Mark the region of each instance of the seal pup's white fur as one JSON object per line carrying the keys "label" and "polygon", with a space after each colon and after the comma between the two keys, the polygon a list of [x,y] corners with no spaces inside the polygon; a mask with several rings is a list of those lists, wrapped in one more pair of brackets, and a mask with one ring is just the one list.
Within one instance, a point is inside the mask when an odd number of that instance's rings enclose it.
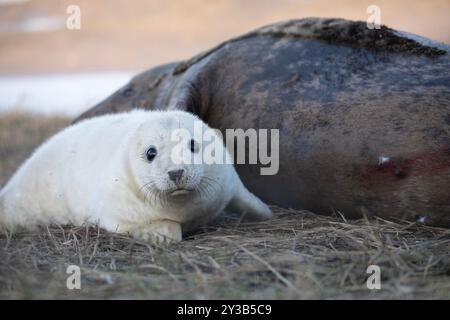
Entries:
{"label": "seal pup's white fur", "polygon": [[[255,218],[269,218],[272,212],[264,203],[246,189],[239,178],[232,164],[174,164],[171,151],[174,144],[171,134],[173,129],[185,128],[193,135],[193,123],[200,120],[194,115],[179,111],[137,111],[108,115],[86,120],[65,129],[40,146],[34,153],[19,169],[0,193],[0,227],[13,230],[17,227],[34,228],[40,225],[98,223],[100,227],[115,232],[128,232],[139,239],[155,241],[181,240],[182,234],[208,222],[228,206],[233,210]],[[168,173],[183,169],[183,176],[172,180]],[[149,162],[147,152],[151,146],[157,155]],[[222,143],[223,152],[229,160],[229,155]],[[209,128],[202,121],[203,130]],[[198,156],[191,150],[193,158]],[[191,148],[188,141],[185,148]]]}

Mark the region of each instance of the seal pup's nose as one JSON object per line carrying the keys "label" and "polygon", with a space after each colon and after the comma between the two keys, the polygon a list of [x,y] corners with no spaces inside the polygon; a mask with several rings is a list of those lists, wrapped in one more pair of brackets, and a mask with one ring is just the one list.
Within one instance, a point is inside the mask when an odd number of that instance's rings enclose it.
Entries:
{"label": "seal pup's nose", "polygon": [[179,170],[174,170],[168,171],[169,179],[176,183],[182,178],[184,171],[183,169],[177,169]]}

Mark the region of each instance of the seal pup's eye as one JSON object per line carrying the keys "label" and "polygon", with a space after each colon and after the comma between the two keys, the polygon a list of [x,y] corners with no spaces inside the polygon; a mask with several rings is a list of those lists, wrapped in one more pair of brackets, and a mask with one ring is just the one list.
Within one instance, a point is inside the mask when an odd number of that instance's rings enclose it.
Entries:
{"label": "seal pup's eye", "polygon": [[157,150],[154,146],[150,146],[152,147],[149,147],[146,153],[146,157],[149,162],[153,161],[157,154]]}
{"label": "seal pup's eye", "polygon": [[192,153],[197,153],[199,151],[199,147],[197,142],[193,139],[192,138],[189,142],[189,147]]}

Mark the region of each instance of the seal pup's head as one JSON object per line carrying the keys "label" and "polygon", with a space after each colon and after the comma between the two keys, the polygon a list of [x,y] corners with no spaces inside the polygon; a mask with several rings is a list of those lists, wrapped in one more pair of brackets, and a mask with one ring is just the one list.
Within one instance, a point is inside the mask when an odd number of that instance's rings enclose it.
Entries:
{"label": "seal pup's head", "polygon": [[[153,206],[166,207],[171,207],[200,204],[213,201],[217,198],[222,196],[223,181],[227,176],[226,164],[220,163],[205,163],[202,151],[204,147],[213,141],[207,142],[203,141],[203,133],[207,130],[214,131],[198,118],[190,113],[179,111],[138,111],[140,119],[145,119],[139,125],[132,139],[132,146],[130,156],[131,170],[135,181],[139,188],[140,195]],[[221,143],[215,142],[214,147],[224,154],[225,158],[229,156],[220,137],[216,136]]]}

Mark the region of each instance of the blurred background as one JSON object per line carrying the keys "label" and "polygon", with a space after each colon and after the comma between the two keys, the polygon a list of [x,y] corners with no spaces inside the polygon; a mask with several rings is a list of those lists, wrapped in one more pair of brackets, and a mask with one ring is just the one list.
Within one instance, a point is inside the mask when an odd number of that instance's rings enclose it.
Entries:
{"label": "blurred background", "polygon": [[[135,74],[158,64],[185,59],[222,41],[267,24],[288,19],[307,17],[337,17],[366,21],[370,14],[366,12],[368,5],[378,5],[381,10],[381,23],[393,28],[417,34],[443,42],[450,43],[450,0],[343,0],[339,1],[307,0],[101,0],[0,0],[0,111],[18,109],[41,113],[59,113],[74,116],[103,99],[125,83]],[[77,5],[81,11],[81,30],[70,30],[65,26],[69,15],[66,8],[71,5]]]}

